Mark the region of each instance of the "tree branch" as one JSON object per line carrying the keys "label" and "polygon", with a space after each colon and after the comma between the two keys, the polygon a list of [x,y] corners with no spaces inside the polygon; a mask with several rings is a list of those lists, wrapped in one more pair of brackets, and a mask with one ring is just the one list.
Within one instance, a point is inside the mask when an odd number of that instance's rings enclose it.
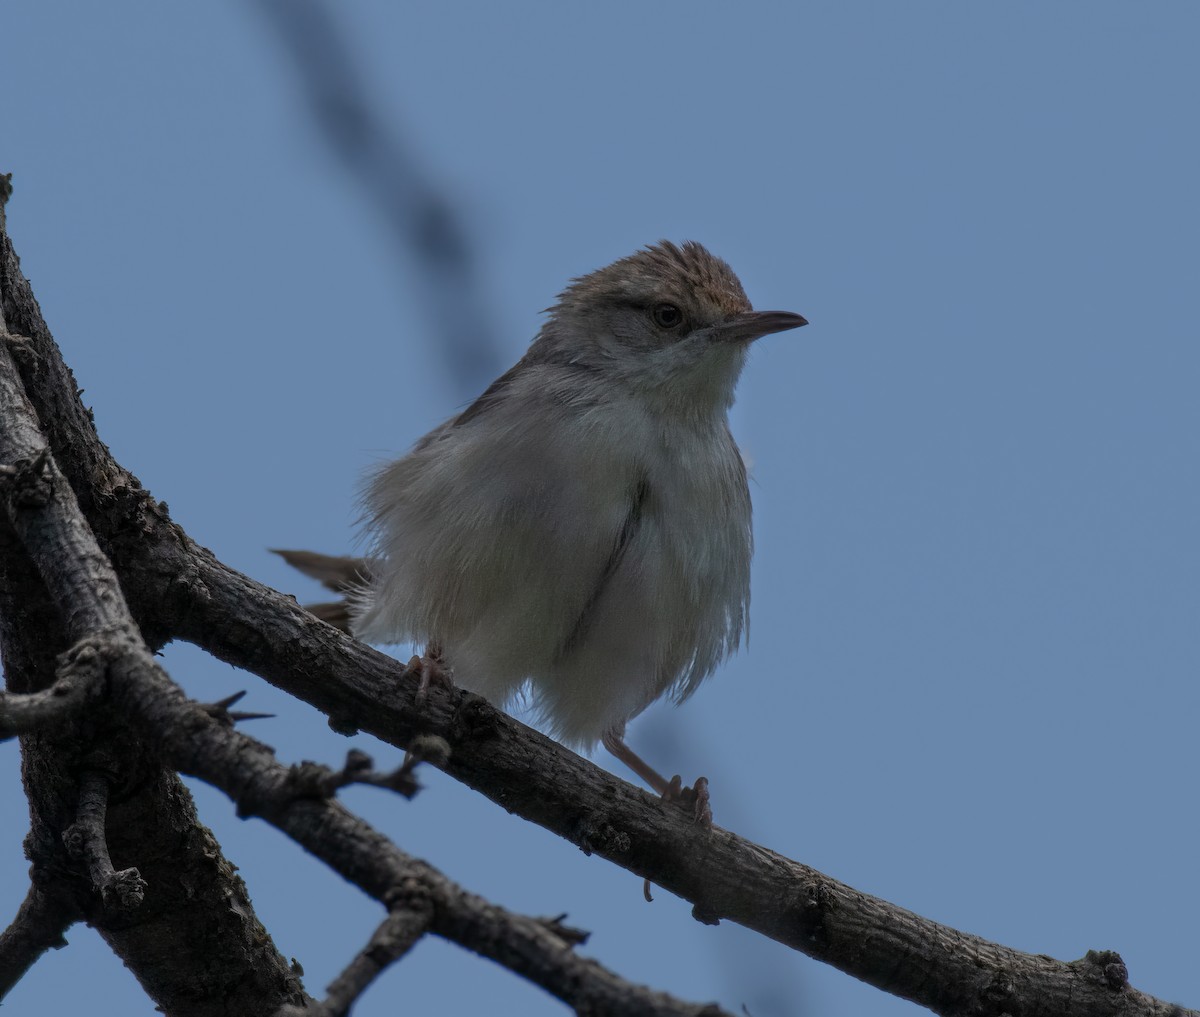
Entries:
{"label": "tree branch", "polygon": [[[284,1002],[304,1000],[299,983],[255,916],[243,884],[195,813],[190,795],[175,773],[162,769],[123,719],[97,697],[93,707],[58,724],[38,727],[22,737],[22,768],[32,824],[25,842],[36,892],[92,924],[164,1011],[178,1017],[222,1017],[229,1013],[270,1012]],[[0,412],[22,418],[0,422],[0,462],[21,467],[7,472],[6,511],[0,513],[0,645],[8,687],[21,694],[37,694],[69,675],[94,691],[106,688],[107,674],[83,653],[55,660],[69,642],[67,631],[105,618],[93,599],[60,615],[24,544],[30,542],[46,563],[88,531],[58,511],[73,495],[49,456],[20,386],[14,385],[10,349],[31,377],[52,377],[62,405],[39,407],[60,435],[91,421],[78,399],[70,373],[57,355],[42,360],[33,341],[4,334],[4,318],[36,306],[3,230],[4,212],[0,206],[0,356],[6,380],[0,388]],[[98,745],[110,749],[121,793],[108,803],[107,843],[113,859],[136,858],[147,885],[146,899],[133,916],[112,915],[65,847],[61,834],[74,819],[88,754]],[[89,572],[72,553],[72,564],[54,579],[56,594],[89,593]],[[21,937],[8,936],[13,981],[34,958]],[[106,583],[99,587],[108,601],[120,601],[119,586]],[[92,543],[92,564],[108,566]],[[107,458],[102,444],[93,466]],[[90,498],[91,483],[79,487]]]}
{"label": "tree branch", "polygon": [[68,673],[59,678],[53,685],[41,691],[24,694],[0,691],[0,742],[16,735],[59,724],[77,715],[88,702],[95,698],[95,691],[76,675]]}
{"label": "tree branch", "polygon": [[417,906],[407,905],[394,908],[377,929],[367,944],[328,988],[325,1000],[315,1006],[304,1009],[286,1006],[276,1013],[276,1017],[342,1017],[377,977],[390,965],[404,956],[428,930],[432,920],[432,911],[426,902],[419,902]]}
{"label": "tree branch", "polygon": [[69,853],[84,863],[94,888],[100,895],[105,908],[116,914],[127,914],[137,909],[145,898],[146,885],[137,868],[127,868],[118,872],[114,869],[107,844],[106,824],[109,788],[109,777],[98,769],[86,769],[81,776],[77,819],[62,835]]}
{"label": "tree branch", "polygon": [[[432,733],[447,740],[451,751],[442,769],[504,807],[692,902],[695,918],[712,924],[725,917],[937,1013],[957,1015],[1000,1004],[1027,1017],[1106,1014],[1176,1015],[1185,1012],[1123,984],[1113,984],[1111,951],[1091,952],[1071,964],[1017,951],[935,922],[867,894],[717,827],[708,835],[697,829],[686,810],[671,808],[498,711],[471,693],[434,687],[417,703],[416,682],[399,663],[309,617],[292,601],[221,565],[204,549],[194,548],[176,564],[194,575],[205,596],[194,598],[179,633],[222,659],[256,673],[328,714],[336,730],[359,728],[399,747]],[[162,571],[161,563],[138,574],[147,577]]]}
{"label": "tree branch", "polygon": [[31,885],[12,923],[0,936],[0,1001],[48,949],[59,949],[67,945],[64,935],[68,928],[80,917],[76,911],[56,896],[43,890],[36,885]]}

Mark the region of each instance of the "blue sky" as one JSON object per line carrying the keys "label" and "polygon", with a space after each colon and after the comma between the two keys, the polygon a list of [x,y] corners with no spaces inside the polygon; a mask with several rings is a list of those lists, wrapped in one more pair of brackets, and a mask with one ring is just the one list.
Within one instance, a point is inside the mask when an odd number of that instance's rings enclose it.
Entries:
{"label": "blue sky", "polygon": [[[1199,349],[1195,319],[1200,151],[1195,124],[1199,8],[1188,2],[939,3],[399,5],[359,0],[338,6],[338,21],[378,111],[465,220],[502,364],[517,360],[564,281],[660,238],[700,240],[735,266],[755,306],[801,311],[812,325],[758,343],[740,387],[733,427],[752,465],[757,540],[750,645],[680,710],[663,704],[634,725],[630,739],[665,770],[710,777],[717,823],[932,918],[1022,949],[1070,960],[1095,947],[1121,951],[1138,989],[1198,1006],[1195,721],[1200,704]],[[314,127],[280,38],[256,4],[48,4],[10,0],[0,37],[7,96],[0,112],[0,170],[15,173],[8,224],[46,316],[114,453],[223,561],[305,600],[318,594],[265,551],[270,546],[349,549],[362,471],[405,447],[470,397],[461,379],[481,370],[437,350],[419,272]],[[916,1014],[916,1008],[733,927],[703,928],[667,893],[644,905],[640,883],[430,772],[415,803],[356,788],[343,797],[399,842],[471,889],[524,913],[560,914],[594,933],[586,950],[627,977],[758,1017]],[[197,799],[283,953],[301,960],[315,995],[370,934],[378,909],[259,822],[240,823],[223,797],[199,787]],[[423,1012],[557,1014],[564,1008],[514,977],[440,942],[426,942],[362,1000],[358,1017],[390,1013],[399,997]],[[8,999],[12,1013],[65,1014],[103,995],[111,1013],[149,1017],[154,1007],[90,930],[79,928]],[[253,729],[286,759],[340,760],[348,746],[314,712],[185,646],[165,658],[173,677],[205,700],[248,688],[248,708],[279,714]],[[25,891],[24,808],[12,743],[0,746],[0,915],[6,922]],[[400,754],[357,737],[384,765]]]}

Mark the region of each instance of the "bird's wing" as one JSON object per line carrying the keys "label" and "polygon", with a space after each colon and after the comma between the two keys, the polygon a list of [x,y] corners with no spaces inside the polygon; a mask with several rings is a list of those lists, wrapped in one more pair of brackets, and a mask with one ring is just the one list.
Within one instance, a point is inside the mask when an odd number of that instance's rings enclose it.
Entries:
{"label": "bird's wing", "polygon": [[573,650],[586,635],[593,610],[608,584],[618,569],[637,531],[650,494],[649,478],[642,473],[628,493],[626,514],[609,556],[597,574],[581,610],[559,652],[565,654]]}
{"label": "bird's wing", "polygon": [[549,666],[576,629],[635,527],[644,489],[636,451],[615,437],[621,421],[610,407],[582,398],[563,366],[538,364],[502,377],[474,405],[420,442],[408,456],[381,469],[366,489],[368,533],[383,564],[357,628],[365,637],[382,641],[434,638],[459,651],[455,666],[461,681],[463,657],[477,653],[481,667]]}

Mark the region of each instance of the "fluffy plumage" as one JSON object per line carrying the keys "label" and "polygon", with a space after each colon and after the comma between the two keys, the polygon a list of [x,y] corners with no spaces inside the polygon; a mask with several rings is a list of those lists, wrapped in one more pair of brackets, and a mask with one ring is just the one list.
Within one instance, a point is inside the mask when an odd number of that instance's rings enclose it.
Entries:
{"label": "fluffy plumage", "polygon": [[354,632],[374,642],[438,642],[458,684],[504,706],[528,682],[537,710],[553,735],[585,749],[608,733],[619,737],[627,721],[665,693],[683,701],[746,635],[752,543],[750,502],[743,462],[729,431],[727,414],[750,339],[805,323],[798,315],[754,314],[733,270],[698,244],[662,242],[570,283],[524,357],[466,410],[419,440],[408,455],[379,469],[368,481],[364,498],[374,580],[355,605]]}

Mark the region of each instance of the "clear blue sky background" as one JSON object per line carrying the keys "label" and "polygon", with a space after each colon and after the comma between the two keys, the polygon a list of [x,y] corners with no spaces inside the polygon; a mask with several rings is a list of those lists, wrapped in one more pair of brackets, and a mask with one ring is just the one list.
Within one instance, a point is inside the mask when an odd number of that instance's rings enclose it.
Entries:
{"label": "clear blue sky background", "polygon": [[[373,101],[466,219],[502,360],[516,360],[563,281],[663,237],[699,239],[732,263],[757,306],[802,311],[812,326],[761,342],[741,384],[733,427],[752,462],[757,537],[751,645],[683,708],[656,707],[631,732],[662,769],[710,776],[718,823],[919,913],[1022,949],[1072,960],[1092,947],[1120,950],[1139,989],[1200,1006],[1195,732],[1200,696],[1200,540],[1197,140],[1199,6],[1192,2],[680,4],[340,3],[337,16]],[[267,546],[349,549],[358,477],[454,411],[470,395],[436,348],[415,267],[315,129],[281,39],[255,4],[49,3],[10,0],[0,13],[0,169],[15,173],[8,223],[47,317],[115,455],[227,563],[306,600],[318,592],[268,554]],[[732,926],[702,927],[667,893],[645,905],[638,879],[563,843],[432,772],[416,802],[355,789],[344,800],[467,887],[524,913],[559,914],[594,932],[586,951],[627,977],[758,1017],[904,1015],[917,1009]],[[372,932],[379,910],[261,823],[237,821],[227,800],[201,786],[196,796],[282,952],[302,961],[316,995]],[[383,978],[355,1013],[558,1014],[561,1005],[489,963],[432,940]],[[153,1014],[153,1006],[90,929],[80,928],[9,997],[13,1015]],[[248,688],[248,706],[280,715],[253,727],[285,759],[340,760],[348,746],[312,711],[187,647],[166,657],[173,676],[205,700]],[[17,749],[0,745],[0,918],[5,923],[25,891]],[[359,736],[353,741],[390,765],[400,754]]]}

